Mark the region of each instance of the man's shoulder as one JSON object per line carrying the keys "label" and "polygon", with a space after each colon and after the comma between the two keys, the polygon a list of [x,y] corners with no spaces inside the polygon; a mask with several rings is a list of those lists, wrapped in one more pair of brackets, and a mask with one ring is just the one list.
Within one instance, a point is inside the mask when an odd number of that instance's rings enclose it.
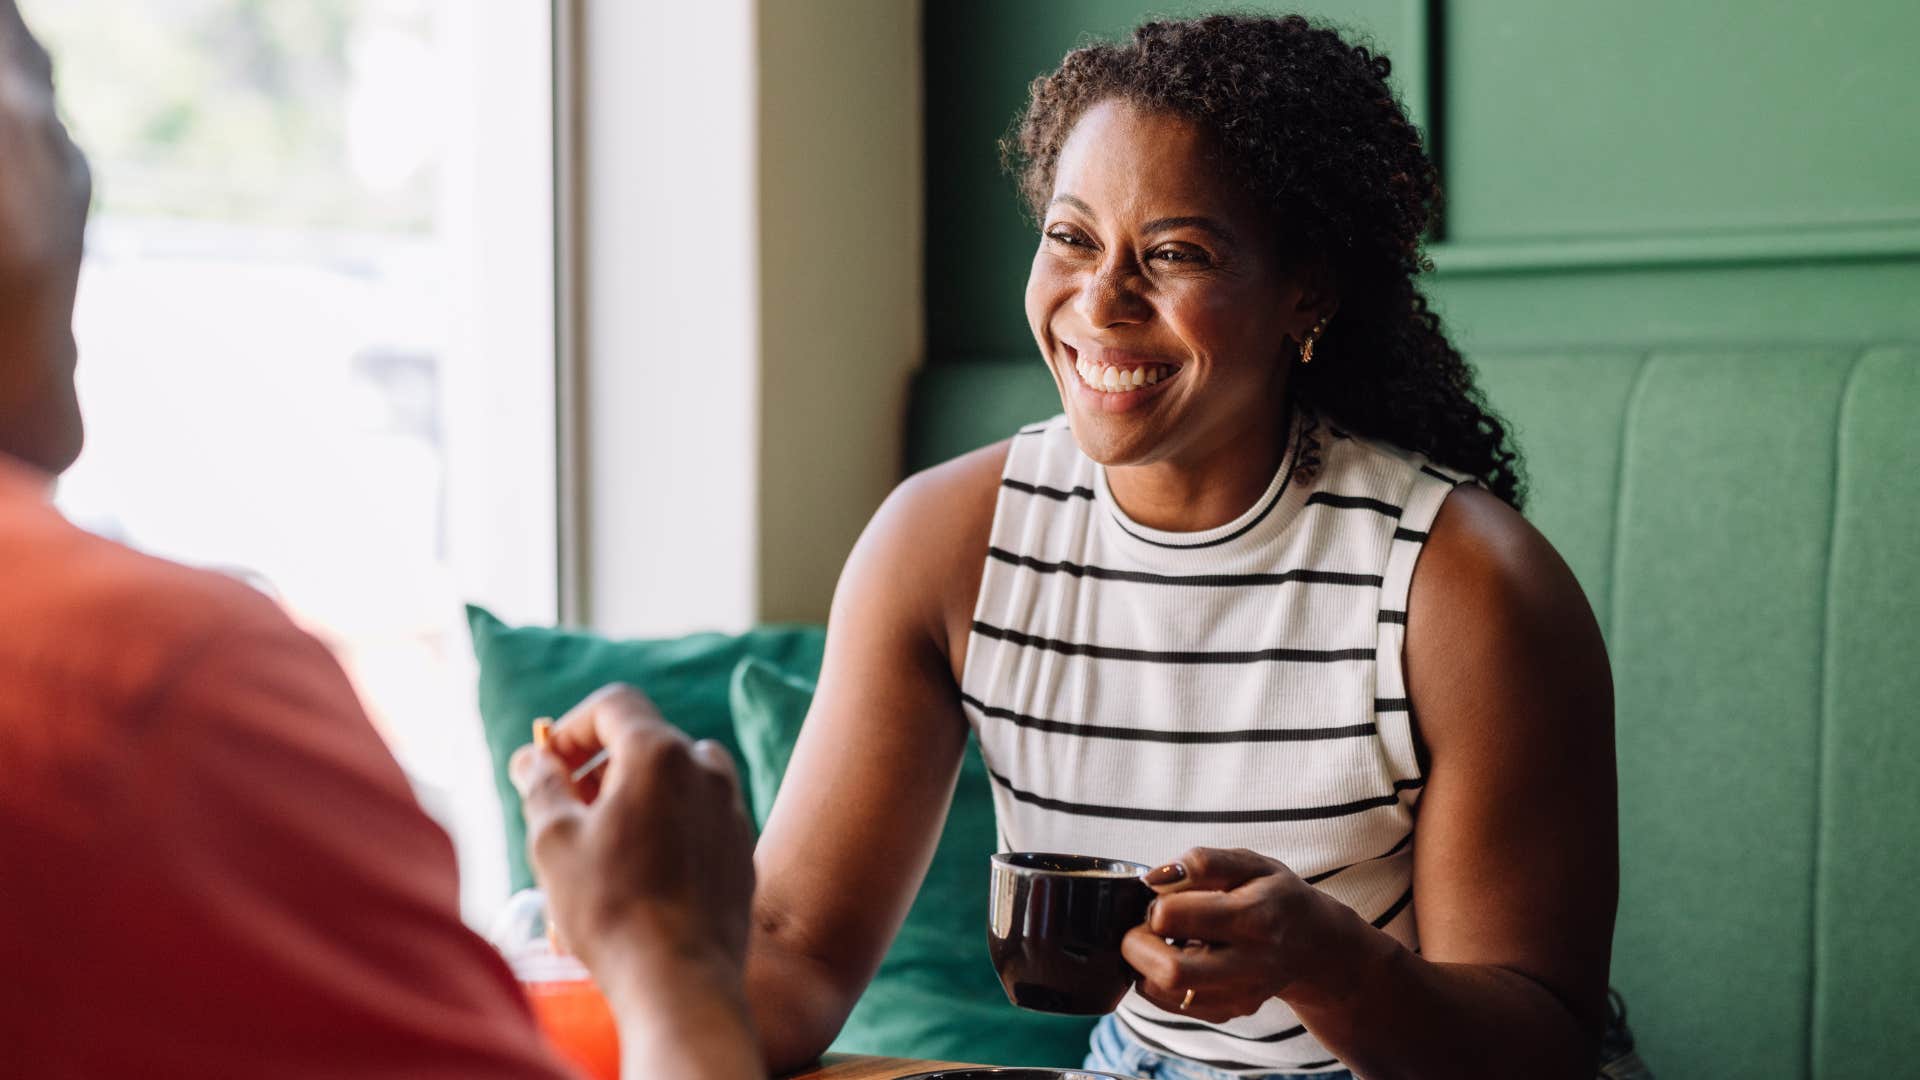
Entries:
{"label": "man's shoulder", "polygon": [[73,526],[49,506],[8,502],[0,505],[0,564],[10,569],[0,580],[0,664],[88,685],[97,692],[140,693],[191,654],[229,636],[283,634],[294,627],[271,599],[229,575],[192,568],[149,555]]}

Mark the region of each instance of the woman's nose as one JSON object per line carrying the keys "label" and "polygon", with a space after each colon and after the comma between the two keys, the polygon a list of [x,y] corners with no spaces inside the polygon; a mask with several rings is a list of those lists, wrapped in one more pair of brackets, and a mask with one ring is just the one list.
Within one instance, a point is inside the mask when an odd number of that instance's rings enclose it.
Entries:
{"label": "woman's nose", "polygon": [[1082,281],[1076,301],[1079,314],[1094,328],[1144,321],[1151,309],[1138,291],[1138,278],[1134,267],[1114,261],[1103,265]]}

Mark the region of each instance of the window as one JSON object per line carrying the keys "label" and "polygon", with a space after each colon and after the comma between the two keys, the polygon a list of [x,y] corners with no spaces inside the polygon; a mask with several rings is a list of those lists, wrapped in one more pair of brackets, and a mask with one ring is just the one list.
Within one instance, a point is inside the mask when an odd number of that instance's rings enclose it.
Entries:
{"label": "window", "polygon": [[484,920],[505,891],[497,807],[478,723],[462,601],[484,602],[509,619],[550,621],[557,615],[551,6],[537,0],[22,0],[23,12],[55,56],[62,109],[95,169],[97,191],[76,319],[88,447],[61,487],[60,504],[78,523],[167,558],[228,570],[258,583],[336,651],[428,809],[448,826],[462,855],[463,905],[470,920]]}

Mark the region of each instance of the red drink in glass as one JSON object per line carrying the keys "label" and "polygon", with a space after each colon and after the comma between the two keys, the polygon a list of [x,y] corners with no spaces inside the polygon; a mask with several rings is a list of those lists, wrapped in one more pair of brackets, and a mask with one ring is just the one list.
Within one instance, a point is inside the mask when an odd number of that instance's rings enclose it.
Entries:
{"label": "red drink in glass", "polygon": [[528,980],[522,973],[522,985],[540,1027],[559,1056],[590,1080],[619,1080],[619,1045],[614,1019],[602,994],[588,977]]}
{"label": "red drink in glass", "polygon": [[512,897],[496,920],[489,938],[506,959],[527,998],[537,1023],[551,1046],[584,1080],[620,1080],[617,1028],[609,1006],[582,963],[560,946],[546,919],[546,902],[543,892],[529,888]]}

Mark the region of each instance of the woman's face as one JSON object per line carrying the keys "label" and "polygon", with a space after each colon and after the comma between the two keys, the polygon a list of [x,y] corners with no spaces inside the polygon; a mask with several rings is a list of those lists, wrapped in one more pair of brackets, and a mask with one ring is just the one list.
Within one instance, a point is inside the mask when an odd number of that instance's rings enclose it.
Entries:
{"label": "woman's face", "polygon": [[1270,218],[1210,162],[1203,133],[1187,120],[1111,100],[1087,110],[1063,147],[1025,297],[1030,326],[1057,382],[1079,446],[1102,465],[1193,464],[1279,427],[1286,375],[1297,341],[1315,321],[1322,298],[1305,293],[1273,248]]}

